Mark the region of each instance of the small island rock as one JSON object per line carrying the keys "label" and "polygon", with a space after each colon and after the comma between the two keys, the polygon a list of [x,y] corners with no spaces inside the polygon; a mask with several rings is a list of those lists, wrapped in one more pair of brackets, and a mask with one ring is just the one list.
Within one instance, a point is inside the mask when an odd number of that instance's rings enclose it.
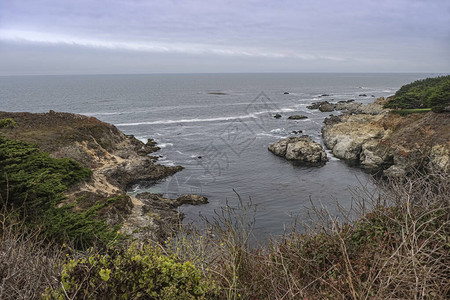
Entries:
{"label": "small island rock", "polygon": [[307,163],[318,164],[322,164],[328,161],[327,155],[320,144],[314,141],[307,135],[304,135],[300,137],[292,137],[281,140],[269,146],[268,150],[278,156],[284,157],[288,160],[290,160]]}
{"label": "small island rock", "polygon": [[288,119],[293,120],[297,120],[309,118],[307,116],[301,115],[291,115],[293,116],[289,116]]}
{"label": "small island rock", "polygon": [[187,194],[179,197],[175,200],[177,201],[179,205],[185,204],[189,204],[194,205],[204,204],[208,203],[208,198],[200,195],[191,194]]}

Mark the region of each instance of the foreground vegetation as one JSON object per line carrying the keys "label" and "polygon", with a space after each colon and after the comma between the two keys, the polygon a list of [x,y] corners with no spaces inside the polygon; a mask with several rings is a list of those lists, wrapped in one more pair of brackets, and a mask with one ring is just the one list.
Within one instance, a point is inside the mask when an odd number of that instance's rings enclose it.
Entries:
{"label": "foreground vegetation", "polygon": [[[41,151],[37,145],[9,139],[0,136],[0,211],[9,212],[4,218],[0,218],[0,222],[8,222],[7,217],[16,217],[22,220],[25,227],[39,229],[40,238],[48,240],[55,240],[61,243],[69,241],[78,249],[86,248],[99,241],[107,242],[115,236],[114,228],[110,228],[104,221],[98,218],[98,213],[101,209],[118,199],[110,199],[103,203],[96,203],[86,210],[82,211],[76,209],[76,203],[64,203],[64,193],[71,187],[90,177],[92,173],[89,169],[84,168],[77,162],[69,158],[57,159],[53,158],[47,153]],[[8,126],[14,126],[13,120],[4,119],[0,124],[4,124]],[[81,202],[81,198],[76,201]]]}
{"label": "foreground vegetation", "polygon": [[434,78],[427,78],[422,80],[418,80],[406,85],[402,86],[389,101],[385,104],[385,108],[402,109],[418,109],[429,108],[436,112],[440,112],[450,105],[450,75],[448,76],[442,76]]}
{"label": "foreground vegetation", "polygon": [[[355,194],[353,209],[336,216],[323,209],[311,209],[311,218],[299,233],[294,229],[264,245],[256,245],[252,232],[256,208],[249,202],[245,202],[237,195],[240,204],[236,207],[226,206],[216,214],[215,218],[206,220],[203,229],[180,225],[179,232],[162,243],[126,239],[103,221],[98,212],[116,199],[98,203],[85,210],[79,210],[75,203],[66,203],[65,193],[70,187],[90,178],[92,172],[70,159],[54,159],[34,145],[0,137],[0,299],[265,299],[450,299],[450,174],[440,172],[416,173],[407,178],[389,178],[379,183],[377,191],[369,191],[362,188]],[[17,126],[13,120],[0,121],[0,126],[7,127]]]}
{"label": "foreground vegetation", "polygon": [[[38,232],[23,227],[21,222],[2,222],[0,239],[0,299],[39,299],[44,295],[46,299],[447,299],[450,295],[450,205],[448,197],[450,190],[449,174],[429,174],[414,177],[404,181],[393,179],[380,186],[376,195],[361,190],[349,219],[334,217],[323,210],[313,210],[313,226],[305,232],[299,233],[292,231],[266,245],[255,247],[250,245],[254,207],[243,203],[238,207],[224,207],[214,220],[207,220],[208,234],[185,228],[164,243],[140,242],[117,243],[113,238],[107,246],[89,248],[80,252],[69,244],[43,243]],[[7,213],[2,213],[2,220],[6,220]]]}

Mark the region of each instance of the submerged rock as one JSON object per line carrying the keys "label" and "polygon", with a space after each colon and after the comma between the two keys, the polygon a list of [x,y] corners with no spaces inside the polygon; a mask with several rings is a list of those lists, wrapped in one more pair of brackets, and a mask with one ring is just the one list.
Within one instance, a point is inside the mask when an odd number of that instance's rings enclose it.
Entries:
{"label": "submerged rock", "polygon": [[309,118],[307,116],[301,115],[291,115],[293,116],[289,116],[288,119],[291,120],[297,120]]}
{"label": "submerged rock", "polygon": [[179,197],[176,199],[179,205],[185,204],[189,204],[194,205],[204,204],[208,203],[208,198],[200,195],[192,194],[188,194]]}
{"label": "submerged rock", "polygon": [[282,115],[278,113],[273,116],[273,117],[277,119],[282,117]]}
{"label": "submerged rock", "polygon": [[281,140],[269,146],[268,150],[278,156],[284,157],[288,160],[290,160],[307,163],[318,164],[322,164],[329,160],[328,159],[325,152],[320,144],[314,141],[309,137],[309,136],[305,135],[300,137],[292,137]]}

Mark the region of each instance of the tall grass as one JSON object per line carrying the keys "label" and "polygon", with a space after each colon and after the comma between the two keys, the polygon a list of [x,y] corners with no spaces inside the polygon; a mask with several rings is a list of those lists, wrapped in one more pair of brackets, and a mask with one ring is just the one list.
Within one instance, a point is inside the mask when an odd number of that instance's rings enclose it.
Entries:
{"label": "tall grass", "polygon": [[[291,231],[265,245],[252,245],[255,206],[242,200],[237,194],[239,204],[234,207],[228,204],[216,213],[215,217],[205,220],[205,229],[180,226],[179,232],[164,243],[157,246],[165,253],[180,262],[191,262],[215,288],[208,297],[212,299],[429,299],[450,299],[450,174],[437,173],[417,174],[407,178],[389,178],[378,185],[376,193],[361,189],[357,195],[357,201],[350,211],[338,218],[322,208],[312,208],[312,226],[301,232]],[[56,290],[61,288],[61,266],[68,261],[66,256],[89,257],[87,253],[75,252],[67,247],[46,245],[39,241],[36,233],[28,232],[17,222],[4,222],[6,214],[2,214],[0,254],[0,299],[38,299],[45,288]],[[103,297],[115,299],[116,295],[110,294]],[[86,273],[87,276],[99,275]]]}
{"label": "tall grass", "polygon": [[253,248],[249,245],[253,208],[240,202],[240,208],[225,206],[213,221],[207,220],[209,234],[191,233],[176,241],[176,247],[169,249],[185,249],[179,259],[192,260],[218,283],[222,288],[219,299],[448,299],[450,295],[450,182],[448,173],[435,173],[427,175],[417,174],[408,178],[389,178],[380,184],[375,194],[365,190],[359,191],[356,205],[339,219],[326,210],[314,208],[312,218],[315,222],[308,232],[299,233],[292,231],[264,246]]}

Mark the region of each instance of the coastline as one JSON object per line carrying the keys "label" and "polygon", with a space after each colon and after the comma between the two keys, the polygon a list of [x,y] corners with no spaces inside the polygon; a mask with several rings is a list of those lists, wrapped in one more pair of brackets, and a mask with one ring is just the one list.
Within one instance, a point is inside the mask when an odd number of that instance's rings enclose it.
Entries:
{"label": "coastline", "polygon": [[94,118],[70,113],[62,113],[51,111],[47,113],[22,113],[0,112],[0,119],[12,118],[18,125],[14,128],[2,128],[0,132],[4,137],[38,145],[42,151],[48,152],[54,158],[71,158],[93,171],[92,176],[87,180],[71,187],[65,194],[66,198],[60,205],[68,205],[75,204],[77,210],[87,210],[96,203],[108,203],[108,199],[123,199],[114,202],[102,210],[100,217],[105,219],[106,223],[111,226],[121,225],[120,232],[142,239],[148,239],[161,241],[168,236],[183,218],[175,208],[183,204],[193,204],[206,203],[207,199],[203,197],[199,198],[191,195],[177,199],[169,199],[155,193],[150,197],[134,197],[127,194],[127,187],[139,181],[148,181],[155,182],[183,170],[181,166],[164,166],[156,163],[158,158],[150,155],[159,149],[151,138],[146,144],[138,140],[133,136],[127,136],[114,126]]}

